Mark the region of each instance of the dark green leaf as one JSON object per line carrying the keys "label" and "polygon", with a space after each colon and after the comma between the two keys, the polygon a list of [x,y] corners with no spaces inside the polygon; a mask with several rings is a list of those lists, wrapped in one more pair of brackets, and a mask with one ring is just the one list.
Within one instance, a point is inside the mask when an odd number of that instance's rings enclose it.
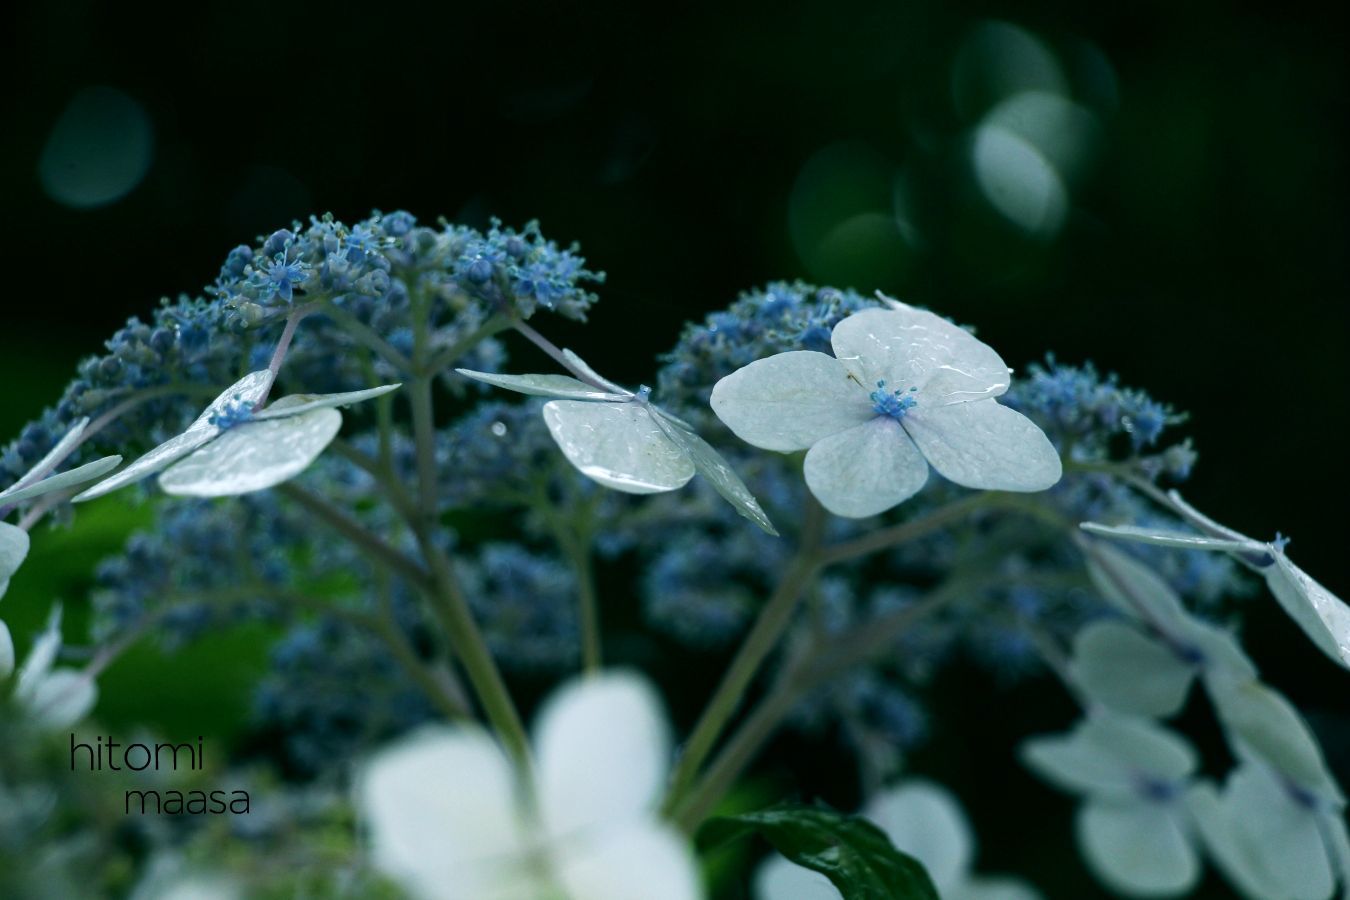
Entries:
{"label": "dark green leaf", "polygon": [[792,862],[824,874],[847,900],[938,900],[938,894],[926,872],[918,861],[896,849],[882,831],[864,818],[842,814],[824,807],[793,804],[783,804],[753,812],[711,819],[701,830],[700,839],[711,846],[736,839],[748,833],[758,833]]}

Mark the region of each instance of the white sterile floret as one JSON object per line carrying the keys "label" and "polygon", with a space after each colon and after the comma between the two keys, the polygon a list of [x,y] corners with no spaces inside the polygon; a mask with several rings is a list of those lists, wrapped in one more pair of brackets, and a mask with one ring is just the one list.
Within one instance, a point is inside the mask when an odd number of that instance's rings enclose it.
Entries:
{"label": "white sterile floret", "polygon": [[1174,490],[1170,496],[1177,508],[1203,535],[1134,526],[1113,526],[1090,522],[1083,523],[1081,528],[1097,535],[1183,549],[1225,552],[1264,577],[1271,592],[1287,614],[1326,655],[1344,667],[1350,668],[1350,606],[1290,561],[1284,550],[1287,540],[1281,539],[1268,543],[1254,540],[1213,521],[1192,508]]}
{"label": "white sterile floret", "polygon": [[1094,543],[1088,546],[1088,573],[1104,598],[1121,614],[1120,618],[1089,623],[1075,635],[1067,675],[1088,697],[1118,712],[1154,717],[1169,717],[1182,707],[1197,676],[1203,678],[1212,696],[1217,686],[1252,681],[1257,672],[1232,634],[1191,616],[1170,586],[1148,567],[1109,546]]}
{"label": "white sterile floret", "polygon": [[287,396],[258,411],[255,407],[271,389],[273,375],[269,370],[252,372],[216,398],[184,432],[159,445],[126,468],[74,498],[75,503],[90,500],[162,472],[158,483],[169,494],[210,497],[238,495],[268,488],[292,478],[308,467],[338,434],[342,419],[336,408],[367,400],[397,389],[398,384],[347,393]]}
{"label": "white sterile floret", "polygon": [[606,487],[626,493],[641,494],[665,492],[683,487],[699,473],[740,513],[768,533],[778,534],[760,504],[722,456],[693,431],[687,423],[650,403],[648,387],[634,394],[603,378],[575,354],[564,349],[563,356],[576,373],[583,375],[590,381],[554,374],[505,375],[458,369],[460,375],[528,395],[554,398],[543,406],[543,416],[551,435],[570,463],[583,474]]}
{"label": "white sterile floret", "polygon": [[711,407],[736,435],[756,447],[783,452],[806,450],[805,475],[809,488],[825,508],[840,516],[859,518],[882,513],[916,493],[926,482],[929,464],[952,482],[971,488],[1036,492],[1054,485],[1063,473],[1058,453],[1035,423],[994,400],[1008,389],[1010,370],[996,353],[965,330],[932,313],[892,302],[891,307],[863,310],[840,321],[832,333],[834,356],[814,351],[792,351],[759,360],[719,380],[712,393]]}
{"label": "white sterile floret", "polygon": [[1075,824],[1081,851],[1095,875],[1112,890],[1132,896],[1176,896],[1189,890],[1199,878],[1200,864],[1184,799],[1198,759],[1186,740],[1144,719],[1126,716],[1097,710],[1066,735],[1030,739],[1022,746],[1022,758],[1031,768],[1058,787],[1084,797]]}
{"label": "white sterile floret", "polygon": [[[879,827],[897,849],[921,862],[942,900],[1040,900],[1040,893],[1017,878],[976,876],[971,872],[975,855],[975,838],[958,801],[944,786],[922,779],[910,779],[884,791],[869,802],[861,814]],[[756,900],[841,900],[842,895],[823,874],[807,869],[775,854],[758,869],[755,880]]]}
{"label": "white sterile floret", "polygon": [[[35,643],[23,665],[14,677],[13,698],[33,722],[42,728],[57,731],[69,727],[84,718],[93,707],[97,699],[97,684],[80,670],[54,667],[62,645],[60,628],[61,612],[57,606],[51,613],[46,627]],[[13,651],[7,629],[0,625],[0,679],[7,679],[13,667]],[[9,656],[9,667],[4,666],[4,656]]]}
{"label": "white sterile floret", "polygon": [[566,684],[547,702],[536,723],[533,746],[535,767],[531,785],[520,785],[506,756],[493,739],[476,727],[427,728],[381,752],[364,767],[357,784],[357,804],[369,830],[375,864],[418,897],[439,900],[540,900],[562,896],[604,900],[696,900],[704,895],[689,841],[657,815],[657,806],[668,775],[670,736],[658,699],[647,681],[630,674],[611,673]]}

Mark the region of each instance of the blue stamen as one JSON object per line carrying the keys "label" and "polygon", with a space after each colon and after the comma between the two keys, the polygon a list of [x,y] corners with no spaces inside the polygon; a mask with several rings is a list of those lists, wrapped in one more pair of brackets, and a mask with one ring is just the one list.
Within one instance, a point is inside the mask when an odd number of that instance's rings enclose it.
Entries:
{"label": "blue stamen", "polygon": [[637,401],[641,403],[648,403],[652,390],[649,386],[644,384],[640,386],[636,396]]}
{"label": "blue stamen", "polygon": [[241,400],[240,395],[235,395],[231,400],[227,402],[217,411],[208,418],[208,423],[223,430],[229,429],[249,421],[253,418],[253,409],[252,405]]}
{"label": "blue stamen", "polygon": [[915,398],[908,395],[917,391],[917,387],[911,387],[906,391],[897,390],[889,393],[885,390],[885,380],[877,381],[877,390],[873,391],[869,396],[873,403],[873,409],[877,414],[890,416],[898,420],[904,417],[908,410],[916,406],[917,402]]}

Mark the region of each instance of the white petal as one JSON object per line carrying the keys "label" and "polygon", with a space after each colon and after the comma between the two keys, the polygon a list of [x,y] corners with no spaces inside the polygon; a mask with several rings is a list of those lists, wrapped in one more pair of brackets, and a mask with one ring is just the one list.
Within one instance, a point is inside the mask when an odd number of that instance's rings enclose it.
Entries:
{"label": "white petal", "polygon": [[369,830],[375,865],[422,896],[462,900],[476,900],[480,897],[508,897],[502,886],[511,883],[524,862],[526,851],[510,766],[502,751],[490,737],[475,728],[427,728],[378,753],[360,772],[356,781],[357,805]]}
{"label": "white petal", "polygon": [[221,432],[216,426],[207,424],[197,426],[166,441],[132,463],[126,468],[73,498],[72,502],[76,503],[88,501],[142,480],[168,467],[208,443]]}
{"label": "white petal", "polygon": [[[16,657],[11,634],[8,627],[4,621],[0,619],[0,682],[7,680],[14,670]],[[0,582],[0,587],[3,587],[3,582]]]}
{"label": "white petal", "polygon": [[1090,579],[1106,601],[1129,617],[1167,633],[1178,633],[1189,620],[1179,595],[1153,570],[1136,559],[1104,543],[1093,541],[1087,547],[1087,566]]}
{"label": "white petal", "polygon": [[1097,622],[1082,628],[1074,638],[1072,658],[1069,665],[1070,678],[1090,697],[1117,711],[1150,717],[1169,717],[1178,711],[1184,703],[1196,673],[1196,666],[1181,659],[1173,649],[1143,634],[1135,628],[1120,622]]}
{"label": "white petal", "polygon": [[595,387],[570,376],[551,374],[508,375],[479,372],[462,368],[455,370],[462,375],[489,384],[531,396],[583,400],[606,401],[622,401],[632,399],[632,393],[618,393],[599,390]]}
{"label": "white petal", "polygon": [[1300,714],[1281,694],[1255,680],[1243,683],[1220,682],[1209,686],[1216,713],[1230,740],[1243,757],[1261,761],[1305,789],[1317,792],[1337,802],[1344,800],[1339,789],[1326,767],[1319,745]]}
{"label": "white petal", "polygon": [[30,538],[27,532],[11,524],[0,522],[0,597],[4,596],[3,587],[7,585],[9,579],[19,568],[26,558],[31,546]]}
{"label": "white petal", "polygon": [[933,782],[916,779],[881,793],[868,804],[862,814],[883,829],[897,849],[914,857],[924,866],[938,891],[943,896],[966,876],[972,865],[974,854],[974,840],[959,802],[947,789]]}
{"label": "white petal", "polygon": [[252,417],[254,421],[299,415],[314,409],[344,407],[384,395],[398,389],[402,384],[389,384],[372,388],[349,392],[326,394],[307,394],[289,395],[279,399]]}
{"label": "white petal", "polygon": [[1331,896],[1334,879],[1330,855],[1319,830],[1316,814],[1293,803],[1281,785],[1257,767],[1243,766],[1231,776],[1221,797],[1207,785],[1196,789],[1186,798],[1195,823],[1216,864],[1243,893],[1255,900],[1276,897],[1298,900],[1324,900]]}
{"label": "white petal", "polygon": [[0,505],[7,505],[27,500],[99,478],[119,465],[122,460],[121,456],[114,455],[102,458],[64,472],[56,474],[21,488],[12,489],[0,496]]}
{"label": "white petal", "polygon": [[543,406],[544,419],[555,441],[571,463],[584,474],[603,485],[623,492],[641,494],[673,490],[683,486],[694,476],[695,468],[689,457],[666,436],[647,408],[639,403],[600,403],[570,400],[553,400]]}
{"label": "white petal", "polygon": [[1177,817],[1163,804],[1137,803],[1116,804],[1103,801],[1087,803],[1079,812],[1076,823],[1078,836],[1086,860],[1098,878],[1111,888],[1127,895],[1149,897],[1180,895],[1193,887],[1200,874],[1199,858]]}
{"label": "white petal", "polygon": [[19,700],[25,705],[36,724],[46,729],[59,730],[67,728],[84,718],[96,703],[98,694],[95,682],[81,671],[70,669],[58,669],[48,673],[45,677],[32,682],[23,690],[15,693]]}
{"label": "white petal", "polygon": [[273,374],[268,370],[259,370],[247,374],[216,397],[189,427],[188,432],[201,429],[216,429],[209,423],[212,417],[230,407],[241,407],[250,408],[257,405],[269,392],[273,382]]}
{"label": "white petal", "polygon": [[290,479],[308,467],[336,436],[341,426],[341,415],[336,409],[320,408],[296,416],[260,421],[251,421],[233,427],[207,445],[165,471],[158,480],[162,489],[173,495],[211,497],[232,496],[265,489]]}
{"label": "white petal", "polygon": [[842,896],[825,875],[796,864],[774,852],[758,867],[754,879],[754,900],[843,900]]}
{"label": "white petal", "polygon": [[589,829],[602,828],[648,815],[657,803],[667,777],[671,740],[658,696],[646,680],[628,673],[610,673],[572,681],[557,691],[539,714],[535,734],[537,803],[546,833],[558,837],[575,837]]}
{"label": "white petal", "polygon": [[937,406],[995,397],[1005,392],[1009,384],[1009,369],[996,352],[967,331],[932,313],[904,305],[900,308],[863,310],[842,320],[832,332],[832,345],[836,355],[870,392],[880,380],[886,382],[886,389],[904,391],[917,386],[920,403]]}
{"label": "white petal", "polygon": [[1042,900],[1042,896],[1036,889],[1017,879],[1002,877],[978,877],[969,879],[946,891],[942,896],[944,900]]}
{"label": "white petal", "polygon": [[708,480],[715,490],[743,516],[753,522],[770,535],[779,534],[754,496],[724,458],[702,438],[674,418],[659,410],[655,410],[654,419],[668,438],[687,455],[698,473]]}
{"label": "white petal", "polygon": [[1059,481],[1063,471],[1059,454],[1041,430],[1025,416],[992,400],[941,406],[926,405],[922,397],[900,422],[927,459],[943,477],[969,488],[1026,492],[1045,490]]}
{"label": "white petal", "polygon": [[39,683],[47,677],[60,651],[62,644],[61,625],[61,607],[58,605],[52,609],[43,632],[39,635],[19,672],[15,691],[18,696],[29,695],[36,690]]}
{"label": "white petal", "polygon": [[1254,541],[1236,540],[1128,525],[1112,526],[1094,522],[1084,522],[1079,525],[1084,530],[1100,536],[1182,549],[1191,549],[1233,552],[1265,552],[1266,546]]}
{"label": "white petal", "polygon": [[896,420],[887,416],[877,416],[869,421],[819,441],[807,453],[804,466],[805,480],[812,493],[827,510],[842,517],[863,518],[884,512],[907,499],[923,487],[928,475],[928,464]]}
{"label": "white petal", "polygon": [[1274,565],[1264,570],[1271,591],[1287,613],[1324,653],[1344,667],[1350,668],[1350,607],[1292,563],[1283,552],[1270,548],[1274,558]]}
{"label": "white petal", "polygon": [[1024,743],[1021,749],[1023,760],[1046,779],[1067,790],[1120,801],[1139,797],[1138,780],[1140,775],[1171,782],[1186,778],[1195,770],[1197,763],[1194,749],[1179,736],[1147,720],[1098,710],[1081,722],[1067,735],[1034,738]]}
{"label": "white petal", "polygon": [[41,480],[43,476],[60,464],[73,450],[80,440],[89,422],[89,418],[82,418],[74,422],[67,432],[42,459],[5,491],[0,491],[0,501],[14,502],[13,494]]}
{"label": "white petal", "polygon": [[826,437],[862,423],[876,416],[868,393],[873,389],[850,378],[849,373],[839,361],[823,353],[808,351],[791,351],[756,361],[719,380],[713,389],[710,404],[717,416],[741,439],[759,448],[783,452],[804,449]]}
{"label": "white petal", "polygon": [[697,864],[687,840],[675,828],[650,820],[615,826],[607,831],[603,838],[575,847],[563,847],[556,853],[558,875],[569,897],[595,900],[701,900],[704,896]]}
{"label": "white petal", "polygon": [[562,353],[565,360],[578,372],[593,382],[614,393],[630,397],[633,396],[632,392],[611,381],[606,379],[574,352],[567,348],[563,348]]}

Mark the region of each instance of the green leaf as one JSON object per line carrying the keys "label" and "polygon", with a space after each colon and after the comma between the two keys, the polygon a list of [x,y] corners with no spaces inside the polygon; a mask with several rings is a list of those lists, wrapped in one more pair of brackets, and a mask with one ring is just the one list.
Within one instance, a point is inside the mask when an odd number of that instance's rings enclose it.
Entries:
{"label": "green leaf", "polygon": [[748,833],[757,833],[792,862],[825,875],[847,900],[938,900],[938,894],[929,876],[918,861],[896,849],[878,827],[860,816],[847,815],[819,806],[781,804],[758,811],[711,819],[700,831],[700,840],[714,846],[739,838]]}

